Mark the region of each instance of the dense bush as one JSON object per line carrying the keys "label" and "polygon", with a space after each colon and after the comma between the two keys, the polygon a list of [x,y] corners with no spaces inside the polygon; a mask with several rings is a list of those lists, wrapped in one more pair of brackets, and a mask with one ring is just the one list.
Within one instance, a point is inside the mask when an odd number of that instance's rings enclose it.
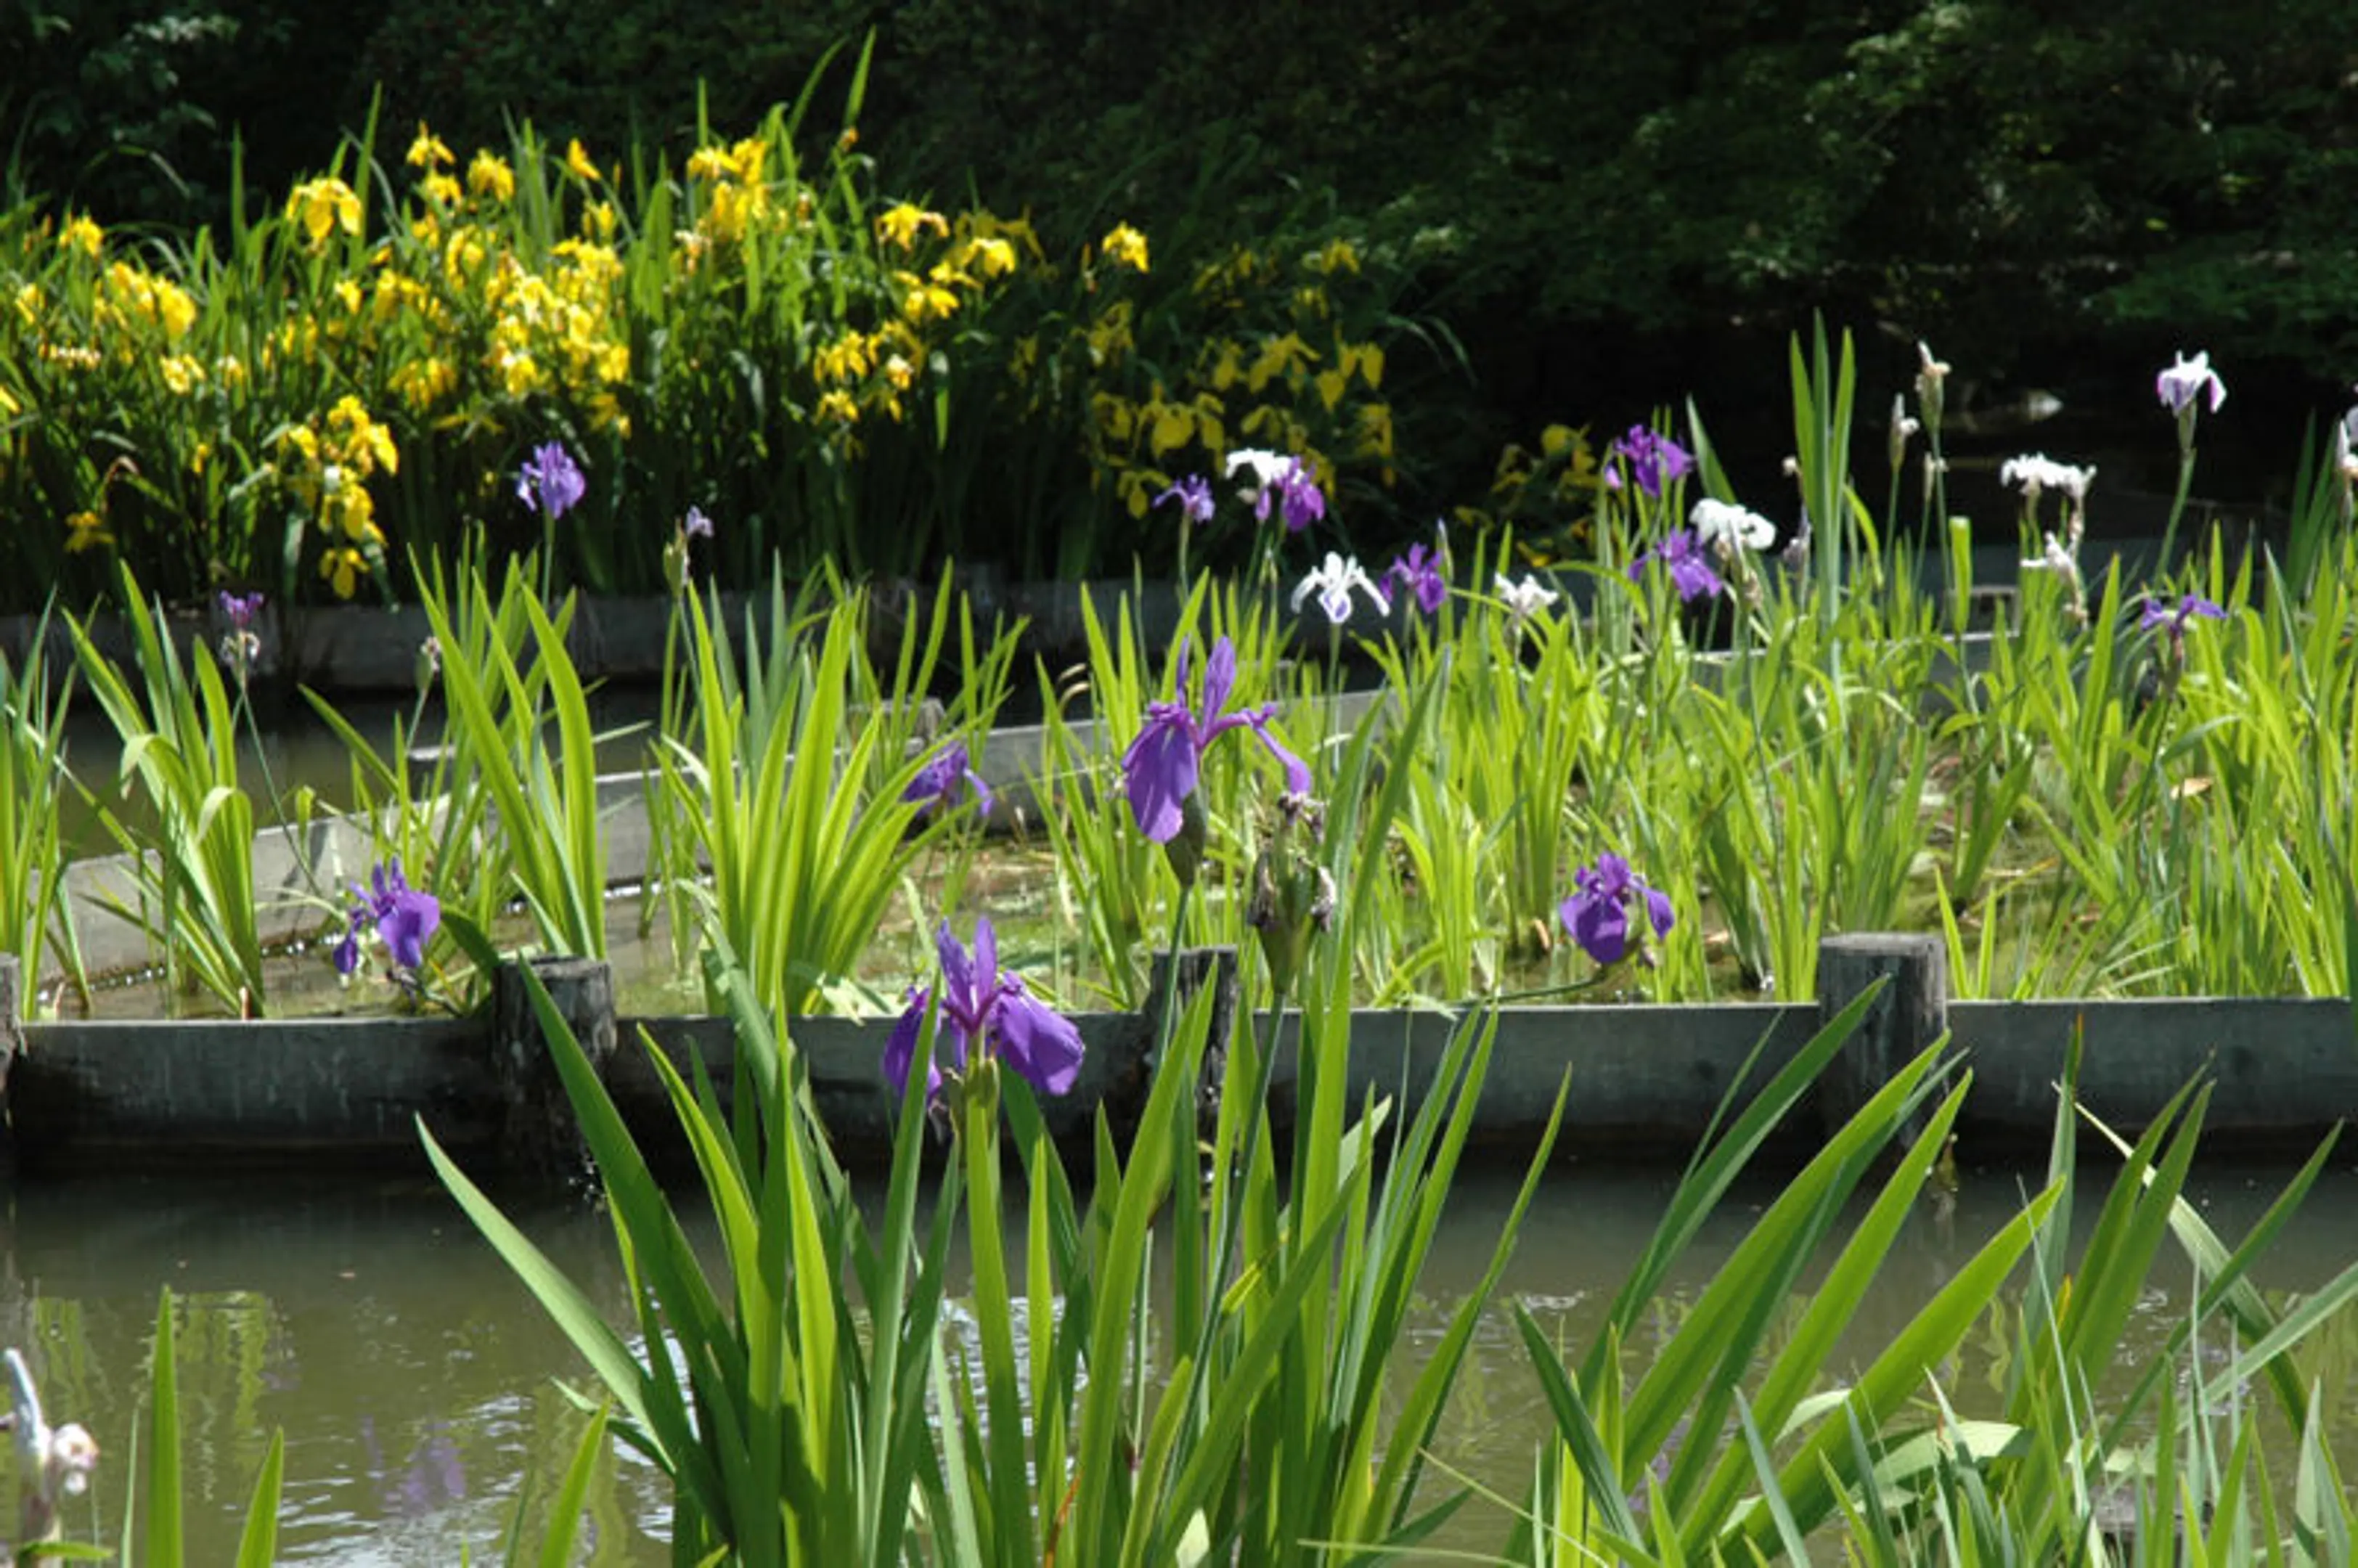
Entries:
{"label": "dense bush", "polygon": [[[1107,534],[1199,452],[1172,444],[1188,406],[1198,434],[1381,460],[1360,478],[1368,521],[1396,530],[1481,500],[1501,445],[1567,418],[1617,427],[1692,387],[1724,421],[1782,391],[1729,379],[1812,310],[1882,332],[1868,386],[1903,382],[1925,337],[1985,383],[2051,385],[2073,403],[2111,403],[2170,347],[2201,344],[2244,376],[2272,365],[2294,411],[2348,377],[2358,340],[2349,286],[2358,232],[2340,191],[2358,146],[2342,72],[2358,54],[2358,13],[2324,0],[2227,5],[2033,6],[2006,0],[1724,6],[1677,16],[1528,0],[1436,11],[1400,0],[1270,18],[1254,5],[1051,7],[1031,0],[837,0],[791,12],[729,0],[683,27],[652,0],[590,0],[567,8],[373,0],[331,34],[298,9],[43,0],[0,17],[13,70],[0,92],[17,185],[53,225],[85,211],[117,236],[227,211],[233,135],[245,138],[248,222],[333,153],[336,127],[374,124],[396,146],[423,120],[458,146],[501,145],[526,117],[551,148],[580,138],[632,191],[655,190],[699,148],[811,91],[806,124],[856,130],[855,152],[926,208],[1018,214],[1057,269],[1011,285],[1027,319],[1002,314],[943,361],[933,419],[873,428],[859,490],[794,502],[795,514],[856,508],[889,568],[973,545],[1033,571],[1163,552],[1159,518],[1116,550]],[[698,483],[798,538],[779,495],[741,496],[719,473],[748,460],[695,445],[753,415],[687,426],[644,499],[672,509]],[[1245,427],[1224,342],[1282,342],[1292,333],[1315,354],[1285,369],[1288,408]],[[1123,283],[1161,334],[1110,317],[1126,295],[1092,287],[1087,249],[1124,221],[1151,234],[1156,271]],[[1255,314],[1222,314],[1199,283],[1247,255],[1271,269]],[[1352,409],[1311,408],[1379,328],[1394,351]],[[732,372],[763,420],[791,407],[765,397],[808,345]],[[1302,269],[1340,242],[1363,268],[1328,305],[1282,295],[1336,281]],[[81,512],[120,455],[82,450]],[[896,492],[912,463],[933,470],[922,505]],[[644,372],[667,328],[632,326]],[[434,482],[479,480],[491,448]]]}
{"label": "dense bush", "polygon": [[[172,599],[259,586],[282,598],[414,597],[410,562],[554,545],[563,578],[601,591],[656,591],[675,572],[691,509],[718,524],[695,558],[732,583],[821,564],[901,575],[984,557],[1029,572],[1120,572],[1175,542],[1176,512],[1152,503],[1183,475],[1218,472],[1232,449],[1258,445],[1300,455],[1335,500],[1334,524],[1355,511],[1381,531],[1405,460],[1395,449],[1388,367],[1427,341],[1390,309],[1400,274],[1327,227],[1294,230],[1198,267],[1154,268],[1150,237],[1119,222],[1090,243],[1049,250],[1025,220],[890,200],[855,134],[810,127],[774,111],[757,135],[700,144],[677,171],[647,151],[603,163],[576,138],[558,151],[527,134],[465,157],[422,126],[397,160],[356,143],[262,216],[183,244],[130,243],[85,213],[0,215],[0,510],[22,522],[0,544],[12,580],[79,601],[110,588],[117,556]],[[564,518],[540,514],[516,481],[527,452],[560,442],[590,473]],[[1197,562],[1244,541],[1206,533]]]}

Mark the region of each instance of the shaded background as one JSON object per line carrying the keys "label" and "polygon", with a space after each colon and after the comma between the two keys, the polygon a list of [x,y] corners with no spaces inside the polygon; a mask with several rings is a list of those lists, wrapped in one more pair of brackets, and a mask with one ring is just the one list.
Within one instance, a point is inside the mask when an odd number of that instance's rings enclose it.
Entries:
{"label": "shaded background", "polygon": [[2152,425],[2148,377],[2175,348],[2207,347],[2236,388],[2230,418],[2205,438],[2204,491],[2259,502],[2288,485],[2305,416],[2340,411],[2358,357],[2358,8],[2332,0],[2233,4],[1782,3],[1671,10],[1524,0],[1443,6],[1397,0],[1343,6],[970,0],[670,3],[665,0],[363,0],[336,8],[269,0],[11,0],[0,14],[0,134],[8,136],[5,200],[87,209],[107,224],[185,229],[225,216],[240,150],[247,206],[268,203],[377,114],[380,147],[398,147],[421,118],[456,146],[494,140],[526,118],[546,136],[681,162],[705,123],[733,135],[817,78],[811,124],[835,125],[861,40],[875,38],[860,135],[895,188],[1030,212],[1053,246],[1129,219],[1152,234],[1159,267],[1217,255],[1231,240],[1345,224],[1409,280],[1401,306],[1463,344],[1465,386],[1401,434],[1434,509],[1482,488],[1500,444],[1560,418],[1609,430],[1694,393],[1719,430],[1784,421],[1784,337],[1817,311],[1860,334],[1866,419],[1877,423],[1927,338],[1957,367],[1951,405],[2000,430],[2029,391],[2061,398],[2064,423],[2039,439],[2115,459],[2106,483],[2167,489],[2175,449]]}

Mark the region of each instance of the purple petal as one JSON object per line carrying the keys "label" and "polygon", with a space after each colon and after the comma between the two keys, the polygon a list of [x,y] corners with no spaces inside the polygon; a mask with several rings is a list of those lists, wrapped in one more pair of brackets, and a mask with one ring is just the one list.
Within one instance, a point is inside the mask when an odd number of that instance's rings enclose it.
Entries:
{"label": "purple petal", "polygon": [[930,756],[915,773],[901,797],[903,801],[948,806],[956,804],[956,793],[964,777],[969,773],[967,752],[961,741],[950,741]]}
{"label": "purple petal", "polygon": [[1606,966],[1617,962],[1627,951],[1627,913],[1619,899],[1600,896],[1592,891],[1574,894],[1561,906],[1559,913],[1572,936],[1597,965]]}
{"label": "purple petal", "polygon": [[1575,877],[1576,884],[1594,894],[1617,903],[1625,897],[1632,881],[1631,869],[1627,860],[1610,850],[1600,852],[1593,868],[1582,868]]}
{"label": "purple petal", "polygon": [[1674,556],[1668,556],[1672,579],[1683,601],[1690,603],[1714,596],[1723,590],[1724,583],[1702,555],[1691,551],[1683,551]]}
{"label": "purple petal", "polygon": [[995,930],[988,915],[978,917],[973,950],[974,959],[974,982],[979,993],[996,992],[1001,979],[998,962]]}
{"label": "purple petal", "polygon": [[1667,935],[1675,925],[1675,914],[1669,896],[1660,890],[1646,887],[1645,893],[1650,917],[1657,937]]}
{"label": "purple petal", "polygon": [[1076,1081],[1085,1049],[1077,1029],[1071,1022],[1027,992],[1020,980],[1011,977],[1001,995],[997,1015],[1000,1053],[1007,1062],[1040,1092],[1053,1096],[1067,1093]]}
{"label": "purple petal", "polygon": [[[1224,712],[1233,690],[1237,661],[1235,648],[1230,639],[1224,635],[1216,643],[1206,665],[1202,705],[1198,710],[1201,723],[1207,724]],[[1185,700],[1182,691],[1180,700]]]}
{"label": "purple petal", "polygon": [[378,929],[397,968],[414,970],[422,966],[426,942],[438,926],[441,915],[438,901],[429,893],[404,888],[393,894],[387,909],[379,915]]}
{"label": "purple petal", "polygon": [[1249,727],[1285,770],[1289,793],[1308,794],[1312,787],[1312,774],[1305,763],[1279,741],[1268,727],[1269,709],[1264,708],[1249,720]]}
{"label": "purple petal", "polygon": [[1150,707],[1147,723],[1126,752],[1123,761],[1128,794],[1141,832],[1152,842],[1167,842],[1180,831],[1183,817],[1182,804],[1196,786],[1198,747],[1191,718],[1176,705],[1156,704]]}
{"label": "purple petal", "polygon": [[979,993],[995,978],[983,971],[957,939],[946,920],[936,931],[937,952],[943,979],[943,992],[939,1008],[945,1028],[954,1027],[964,1033],[979,1029],[988,1007],[988,998]]}
{"label": "purple petal", "polygon": [[[881,1064],[883,1077],[897,1090],[904,1093],[922,1029],[924,1017],[931,1000],[929,991],[913,988],[908,995],[908,1006],[898,1020],[885,1047]],[[927,1065],[927,1091],[929,1099],[938,1093],[940,1077],[938,1068],[930,1059]]]}

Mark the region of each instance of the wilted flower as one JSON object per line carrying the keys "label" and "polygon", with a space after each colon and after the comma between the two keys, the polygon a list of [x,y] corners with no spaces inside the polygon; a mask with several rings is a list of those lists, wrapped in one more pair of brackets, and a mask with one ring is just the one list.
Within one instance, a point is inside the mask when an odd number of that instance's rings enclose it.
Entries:
{"label": "wilted flower", "polygon": [[1449,588],[1439,554],[1421,543],[1412,546],[1404,555],[1396,558],[1386,570],[1387,600],[1391,596],[1390,591],[1404,589],[1412,591],[1419,609],[1427,615],[1437,612],[1447,601]]}
{"label": "wilted flower", "polygon": [[1594,867],[1581,867],[1575,873],[1575,890],[1560,906],[1559,914],[1566,930],[1598,966],[1617,963],[1628,950],[1628,905],[1642,895],[1655,936],[1665,936],[1675,924],[1675,914],[1667,894],[1648,885],[1618,854],[1601,852]]}
{"label": "wilted flower", "polygon": [[1305,575],[1293,590],[1290,601],[1293,610],[1298,613],[1306,599],[1314,596],[1332,624],[1341,625],[1352,617],[1350,594],[1354,589],[1364,591],[1380,613],[1390,613],[1390,596],[1366,573],[1355,557],[1347,557],[1330,550],[1321,567]]}
{"label": "wilted flower", "polygon": [[961,804],[970,785],[980,814],[989,816],[995,797],[988,784],[972,767],[964,741],[953,739],[943,745],[921,767],[901,797],[905,802],[921,802],[920,816],[930,813],[936,805],[946,810]]}
{"label": "wilted flower", "polygon": [[1518,624],[1554,604],[1561,595],[1528,571],[1520,583],[1510,581],[1502,571],[1494,574],[1493,589]]}
{"label": "wilted flower", "polygon": [[1288,532],[1299,532],[1325,515],[1325,497],[1301,458],[1262,449],[1238,449],[1228,454],[1226,471],[1232,480],[1242,470],[1250,470],[1253,484],[1244,494],[1253,504],[1257,520],[1266,522],[1274,504],[1279,507]]}
{"label": "wilted flower", "polygon": [[1175,499],[1179,502],[1183,524],[1198,524],[1209,522],[1214,515],[1215,502],[1209,479],[1199,474],[1182,478],[1153,500],[1156,507]]}
{"label": "wilted flower", "polygon": [[1191,709],[1186,701],[1189,670],[1186,646],[1182,643],[1174,674],[1174,700],[1150,703],[1142,729],[1124,753],[1122,764],[1134,818],[1148,839],[1168,844],[1183,828],[1184,806],[1196,787],[1202,757],[1211,742],[1228,730],[1249,727],[1285,769],[1288,790],[1305,795],[1311,787],[1310,769],[1281,743],[1268,727],[1277,709],[1273,703],[1233,712],[1227,711],[1235,680],[1237,656],[1231,641],[1223,635],[1216,644],[1206,663],[1200,708]]}
{"label": "wilted flower", "polygon": [[[987,1061],[1002,1058],[1042,1094],[1062,1095],[1074,1087],[1085,1048],[1075,1024],[1028,992],[1020,978],[999,970],[994,930],[988,916],[978,919],[972,954],[958,943],[946,921],[936,933],[941,975],[935,1044],[948,1041],[953,1071],[969,1076]],[[905,1008],[885,1047],[881,1065],[886,1081],[905,1093],[927,1010],[934,1005],[935,994],[929,988],[911,988]],[[926,1062],[927,1097],[938,1098],[943,1076],[938,1062]]]}
{"label": "wilted flower", "polygon": [[2156,385],[2158,400],[2168,411],[2183,418],[2190,414],[2196,400],[2207,391],[2211,411],[2216,413],[2225,399],[2226,390],[2222,380],[2211,366],[2206,350],[2189,359],[2181,352],[2175,355],[2174,363],[2158,373]]}
{"label": "wilted flower", "polygon": [[2064,584],[2065,611],[2074,622],[2086,620],[2085,590],[2077,558],[2080,534],[2075,524],[2061,540],[2053,530],[2044,531],[2041,556],[2019,560],[2020,570],[2051,573]]}
{"label": "wilted flower", "polygon": [[1333,878],[1314,851],[1324,831],[1323,805],[1305,795],[1288,793],[1280,798],[1278,825],[1256,859],[1245,922],[1255,931],[1281,997],[1289,989],[1314,933],[1328,929],[1337,896]]}
{"label": "wilted flower", "polygon": [[1801,514],[1799,527],[1779,554],[1780,564],[1786,571],[1798,576],[1805,570],[1809,564],[1812,535],[1812,521],[1805,507]]}
{"label": "wilted flower", "polygon": [[360,942],[364,930],[373,928],[385,946],[396,973],[413,972],[423,965],[425,944],[440,924],[440,903],[431,894],[408,886],[397,858],[373,870],[370,888],[365,891],[354,883],[346,935],[333,949],[332,959],[339,973],[349,978],[360,966]]}
{"label": "wilted flower", "polygon": [[222,660],[241,687],[244,687],[260,651],[260,641],[253,627],[265,598],[259,592],[241,596],[224,590],[216,597],[219,611],[231,626],[221,641]]}
{"label": "wilted flower", "polygon": [[1925,422],[1937,436],[1942,425],[1944,408],[1946,378],[1951,373],[1951,366],[1945,362],[1938,360],[1927,343],[1919,340],[1920,368],[1915,383],[1915,388]]}
{"label": "wilted flower", "polygon": [[1633,582],[1640,580],[1647,562],[1658,559],[1667,566],[1682,601],[1690,603],[1719,594],[1725,586],[1706,557],[1693,529],[1678,529],[1668,535],[1655,546],[1630,563],[1627,573]]}
{"label": "wilted flower", "polygon": [[1889,465],[1896,474],[1904,465],[1909,441],[1921,429],[1919,421],[1906,413],[1905,395],[1895,393],[1887,435],[1887,455]]}
{"label": "wilted flower", "polygon": [[684,594],[691,583],[691,542],[697,538],[714,537],[714,524],[699,508],[691,504],[664,548],[663,564],[666,581],[674,594]]}
{"label": "wilted flower", "polygon": [[546,521],[554,523],[582,500],[586,493],[586,478],[562,442],[547,442],[535,449],[531,459],[519,468],[514,489],[519,500],[541,514]]}
{"label": "wilted flower", "polygon": [[1740,506],[1706,497],[1697,501],[1689,514],[1698,545],[1713,550],[1725,546],[1723,554],[1732,554],[1736,549],[1764,550],[1775,540],[1776,527],[1768,519]]}
{"label": "wilted flower", "polygon": [[1631,479],[1650,497],[1659,498],[1665,485],[1691,472],[1694,465],[1693,456],[1674,439],[1642,425],[1633,425],[1625,435],[1616,439],[1609,450],[1628,465]]}

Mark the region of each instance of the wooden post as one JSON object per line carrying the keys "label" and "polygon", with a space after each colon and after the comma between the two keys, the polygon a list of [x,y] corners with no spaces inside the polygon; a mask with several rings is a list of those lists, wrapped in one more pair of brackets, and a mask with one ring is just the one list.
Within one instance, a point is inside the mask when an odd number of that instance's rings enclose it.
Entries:
{"label": "wooden post", "polygon": [[15,1155],[12,1112],[8,1091],[11,1066],[23,1051],[24,1040],[21,1018],[21,960],[14,954],[0,954],[0,1176],[13,1173]]}
{"label": "wooden post", "polygon": [[[1947,1032],[1945,949],[1941,937],[1926,935],[1877,933],[1829,936],[1820,942],[1817,987],[1821,1026],[1829,1022],[1878,978],[1888,977],[1889,982],[1866,1013],[1850,1040],[1832,1060],[1816,1086],[1821,1122],[1829,1136],[1844,1126],[1887,1083],[1891,1076]],[[1922,1131],[1925,1120],[1921,1110],[1902,1121],[1900,1137],[1910,1141]]]}
{"label": "wooden post", "polygon": [[[595,1170],[533,1003],[524,964],[511,960],[495,971],[492,999],[494,1071],[502,1093],[502,1163],[509,1176],[570,1190],[595,1186]],[[526,961],[602,1082],[616,1047],[617,1033],[611,966],[602,960],[558,957]]]}
{"label": "wooden post", "polygon": [[[1174,1021],[1190,1004],[1196,992],[1208,984],[1214,988],[1209,1030],[1202,1058],[1196,1098],[1199,1124],[1208,1125],[1217,1118],[1240,989],[1238,951],[1232,946],[1214,946],[1157,953],[1152,957],[1143,1020],[1147,1031],[1145,1060],[1150,1076],[1160,1066],[1159,1054],[1163,1043],[1153,1036],[1163,1013],[1163,999],[1176,963],[1178,992],[1173,1011]],[[1138,1108],[1142,1111],[1145,1098],[1141,1092]]]}

